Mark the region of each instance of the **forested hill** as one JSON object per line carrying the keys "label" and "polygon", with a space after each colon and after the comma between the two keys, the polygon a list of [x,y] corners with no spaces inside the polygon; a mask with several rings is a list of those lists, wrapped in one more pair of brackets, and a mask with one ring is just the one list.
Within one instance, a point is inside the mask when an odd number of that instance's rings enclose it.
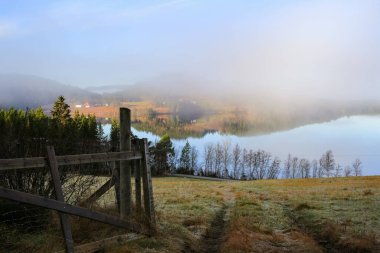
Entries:
{"label": "forested hill", "polygon": [[87,101],[96,102],[100,100],[102,96],[85,90],[60,83],[53,80],[31,75],[13,74],[0,74],[0,107],[10,107],[10,106],[18,108],[32,107],[36,107],[40,105],[48,105],[53,103],[60,94],[68,98],[68,103],[73,103]]}

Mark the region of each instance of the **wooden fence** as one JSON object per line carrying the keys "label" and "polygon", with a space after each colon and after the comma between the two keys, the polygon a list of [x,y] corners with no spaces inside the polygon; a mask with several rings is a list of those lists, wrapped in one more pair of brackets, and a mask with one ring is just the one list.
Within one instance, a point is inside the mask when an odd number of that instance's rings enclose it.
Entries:
{"label": "wooden fence", "polygon": [[[147,139],[137,139],[133,151],[131,143],[131,123],[130,110],[126,108],[120,108],[120,152],[114,152],[87,154],[56,156],[53,146],[47,146],[47,157],[20,158],[12,159],[0,159],[0,171],[9,170],[27,170],[45,167],[49,167],[53,182],[56,199],[49,198],[9,189],[0,186],[0,197],[10,200],[33,205],[58,211],[60,215],[61,225],[65,240],[66,252],[72,253],[75,249],[68,215],[74,215],[90,219],[126,229],[133,232],[148,235],[152,235],[155,231],[155,216],[153,196],[153,191],[150,167],[148,161],[148,146]],[[111,161],[120,162],[119,166],[120,170],[119,177],[112,177],[89,197],[85,202],[89,203],[95,201],[105,193],[114,185],[119,194],[120,216],[116,217],[81,207],[65,203],[60,178],[58,167],[65,165],[74,165],[107,162],[113,162]],[[131,167],[134,166],[135,178],[135,200],[136,210],[144,213],[149,224],[142,224],[131,220],[132,202]],[[144,208],[142,208],[142,199],[141,184],[143,189]]]}

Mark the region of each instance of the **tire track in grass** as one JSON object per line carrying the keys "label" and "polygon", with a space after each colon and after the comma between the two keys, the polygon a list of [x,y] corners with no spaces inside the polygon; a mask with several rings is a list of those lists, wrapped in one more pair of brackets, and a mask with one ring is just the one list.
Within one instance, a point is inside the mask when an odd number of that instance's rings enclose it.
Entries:
{"label": "tire track in grass", "polygon": [[291,220],[292,221],[294,226],[301,231],[306,234],[316,242],[323,251],[323,252],[330,253],[335,253],[346,252],[345,250],[341,250],[334,247],[333,243],[327,240],[322,240],[319,235],[318,237],[311,229],[310,231],[310,225],[306,224],[298,214],[299,210],[292,208],[288,205],[283,205],[284,211]]}
{"label": "tire track in grass", "polygon": [[[301,253],[307,252],[320,253],[325,252],[324,250],[314,238],[294,224],[294,220],[289,215],[284,206],[284,202],[264,198],[260,204],[263,209],[261,215],[263,222],[267,226],[267,229],[257,231],[251,240],[254,241],[254,252],[270,252],[275,253],[284,252]],[[285,221],[282,224],[281,221]],[[277,223],[274,221],[277,220]]]}
{"label": "tire track in grass", "polygon": [[229,188],[223,190],[223,201],[224,201],[223,205],[216,213],[210,225],[206,231],[205,235],[204,235],[198,243],[202,246],[197,250],[193,249],[193,248],[189,243],[185,243],[182,253],[216,253],[220,252],[220,248],[224,240],[225,232],[229,222],[232,208],[235,204],[235,197],[231,186],[227,187]]}

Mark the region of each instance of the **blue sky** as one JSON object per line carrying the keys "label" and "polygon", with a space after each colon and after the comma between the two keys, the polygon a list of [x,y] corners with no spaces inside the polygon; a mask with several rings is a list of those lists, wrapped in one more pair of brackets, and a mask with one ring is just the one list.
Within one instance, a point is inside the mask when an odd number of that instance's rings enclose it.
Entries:
{"label": "blue sky", "polygon": [[285,90],[289,92],[304,90],[322,94],[328,86],[335,92],[347,91],[353,95],[360,93],[364,96],[371,96],[375,90],[380,92],[380,1],[373,0],[341,1],[302,1],[298,0],[268,1],[219,1],[197,0],[117,1],[36,1],[0,0],[0,73],[18,73],[31,74],[53,79],[68,84],[81,87],[105,85],[133,84],[158,78],[163,75],[180,74],[193,77],[204,82],[216,82],[223,86],[237,85],[244,90]]}

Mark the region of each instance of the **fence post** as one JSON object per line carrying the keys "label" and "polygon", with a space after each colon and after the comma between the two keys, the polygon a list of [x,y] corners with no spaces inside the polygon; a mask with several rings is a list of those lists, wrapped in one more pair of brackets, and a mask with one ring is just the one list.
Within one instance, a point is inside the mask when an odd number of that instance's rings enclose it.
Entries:
{"label": "fence post", "polygon": [[[141,195],[141,159],[136,159],[138,160],[134,160],[134,165],[135,181],[135,185],[136,209],[137,212],[140,212],[142,208]],[[137,139],[136,142],[136,150],[139,150],[140,152],[142,145],[142,141],[141,139]]]}
{"label": "fence post", "polygon": [[119,213],[120,211],[120,162],[116,161],[113,161],[112,176],[113,182],[114,180],[116,202],[118,209]]}
{"label": "fence post", "polygon": [[[47,152],[50,170],[51,172],[56,198],[59,201],[64,202],[64,200],[62,188],[60,180],[60,174],[59,176],[58,166],[55,154],[55,151],[53,146],[47,146]],[[69,221],[69,217],[67,214],[61,213],[60,213],[60,220],[64,235],[66,247],[66,252],[69,253],[74,253],[74,243],[72,237],[72,233]]]}
{"label": "fence post", "polygon": [[154,206],[153,191],[151,175],[151,171],[148,159],[149,159],[148,142],[146,138],[145,137],[142,141],[142,175],[143,182],[144,200],[144,206],[146,215],[149,221],[151,230],[155,231],[155,223],[156,225],[155,216]]}
{"label": "fence post", "polygon": [[[112,170],[112,179],[114,183],[114,187],[115,193],[116,202],[118,209],[119,213],[120,211],[120,162],[118,161],[113,161],[111,162]],[[111,152],[115,152],[120,151],[120,147],[119,146],[114,144],[111,148]]]}
{"label": "fence post", "polygon": [[[131,177],[131,170],[130,161],[120,161],[120,216],[122,219],[126,217],[131,214],[132,206],[132,199],[131,192],[132,194]],[[131,151],[131,111],[127,108],[120,108],[120,151]]]}

